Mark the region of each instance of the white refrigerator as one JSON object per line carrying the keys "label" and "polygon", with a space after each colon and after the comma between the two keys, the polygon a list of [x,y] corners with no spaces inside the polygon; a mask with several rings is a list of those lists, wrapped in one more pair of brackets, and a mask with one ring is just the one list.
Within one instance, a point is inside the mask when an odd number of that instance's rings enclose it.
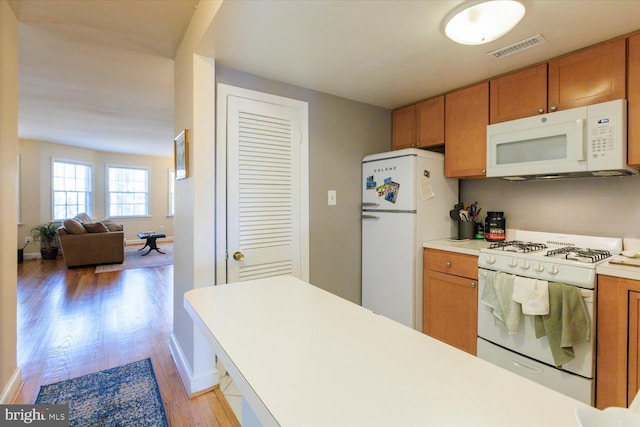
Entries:
{"label": "white refrigerator", "polygon": [[362,306],[414,329],[422,331],[423,282],[423,241],[456,236],[456,224],[449,218],[449,212],[458,201],[458,180],[444,178],[444,156],[439,153],[417,149],[406,149],[366,156],[362,161]]}

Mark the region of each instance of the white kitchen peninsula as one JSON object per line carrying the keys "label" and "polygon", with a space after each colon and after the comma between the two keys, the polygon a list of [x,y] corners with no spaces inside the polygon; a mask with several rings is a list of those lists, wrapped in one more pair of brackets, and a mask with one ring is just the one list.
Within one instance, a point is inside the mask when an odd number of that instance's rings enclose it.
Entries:
{"label": "white kitchen peninsula", "polygon": [[315,426],[515,426],[577,426],[574,409],[584,404],[512,373],[292,277],[280,276],[260,280],[194,289],[185,294],[185,307],[208,340],[242,393],[252,410],[244,421],[258,425],[292,427]]}

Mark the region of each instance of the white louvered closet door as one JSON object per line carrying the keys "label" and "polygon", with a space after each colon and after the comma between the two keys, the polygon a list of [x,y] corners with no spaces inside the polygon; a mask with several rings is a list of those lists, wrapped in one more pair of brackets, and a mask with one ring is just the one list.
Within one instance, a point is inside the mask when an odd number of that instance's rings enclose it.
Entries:
{"label": "white louvered closet door", "polygon": [[300,143],[301,137],[299,112],[292,108],[229,95],[228,100],[227,148],[227,282],[241,281],[284,274],[300,277],[301,250]]}

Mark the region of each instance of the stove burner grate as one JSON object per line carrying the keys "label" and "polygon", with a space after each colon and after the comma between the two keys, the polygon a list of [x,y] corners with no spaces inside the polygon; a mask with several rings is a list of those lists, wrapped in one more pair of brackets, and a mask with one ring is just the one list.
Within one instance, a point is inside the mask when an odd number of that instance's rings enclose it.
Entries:
{"label": "stove burner grate", "polygon": [[489,249],[496,249],[506,251],[526,253],[531,252],[542,250],[547,248],[546,244],[528,242],[516,241],[503,241],[501,242],[492,243],[489,247]]}
{"label": "stove burner grate", "polygon": [[594,263],[605,259],[611,257],[611,252],[604,250],[597,250],[586,248],[585,249],[569,246],[548,251],[546,256],[563,255],[565,259]]}

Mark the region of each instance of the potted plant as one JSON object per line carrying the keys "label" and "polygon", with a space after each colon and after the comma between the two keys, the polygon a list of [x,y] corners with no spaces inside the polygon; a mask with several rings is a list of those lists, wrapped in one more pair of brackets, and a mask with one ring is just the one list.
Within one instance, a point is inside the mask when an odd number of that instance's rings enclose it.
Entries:
{"label": "potted plant", "polygon": [[37,225],[30,230],[35,241],[41,241],[41,253],[42,259],[56,259],[58,252],[58,246],[56,245],[58,238],[57,230],[59,225],[52,223]]}

